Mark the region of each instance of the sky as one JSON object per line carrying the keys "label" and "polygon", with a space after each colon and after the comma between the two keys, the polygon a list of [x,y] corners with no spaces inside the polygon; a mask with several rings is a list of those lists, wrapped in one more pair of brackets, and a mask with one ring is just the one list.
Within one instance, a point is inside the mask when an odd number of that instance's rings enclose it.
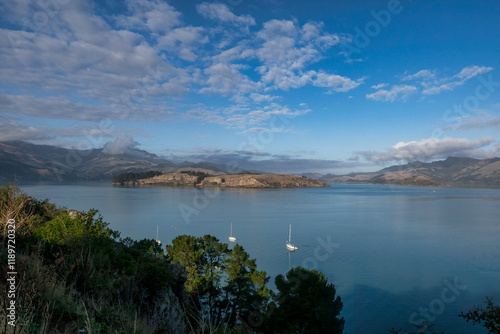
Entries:
{"label": "sky", "polygon": [[18,140],[77,149],[105,148],[108,153],[118,154],[137,147],[173,161],[207,161],[263,171],[286,173],[315,172],[340,174],[356,171],[374,171],[387,166],[417,161],[432,161],[454,156],[488,158],[500,156],[500,1],[413,1],[409,0],[369,1],[229,0],[217,1],[169,0],[18,0],[0,2],[0,141]]}

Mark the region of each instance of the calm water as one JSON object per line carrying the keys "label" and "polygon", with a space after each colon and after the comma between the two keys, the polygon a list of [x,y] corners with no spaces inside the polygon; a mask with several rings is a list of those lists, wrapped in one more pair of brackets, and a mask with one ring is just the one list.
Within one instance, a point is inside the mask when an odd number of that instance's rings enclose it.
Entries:
{"label": "calm water", "polygon": [[[77,185],[31,185],[21,187],[25,192],[37,198],[48,198],[59,205],[81,210],[98,209],[114,229],[121,231],[122,237],[129,236],[136,239],[156,237],[156,227],[159,226],[159,237],[165,245],[178,235],[187,234],[198,236],[211,233],[226,243],[232,221],[234,237],[256,259],[260,270],[265,270],[271,277],[271,284],[277,274],[286,273],[290,267],[301,265],[322,271],[336,287],[344,304],[343,315],[346,320],[345,333],[388,333],[391,327],[413,329],[408,321],[429,320],[437,325],[432,329],[449,333],[487,333],[479,327],[468,325],[458,314],[482,303],[487,295],[493,297],[496,304],[500,303],[500,190],[482,189],[404,187],[362,185],[335,185],[329,188],[252,191],[248,190],[206,191],[194,189],[145,188],[127,188],[113,187],[107,184],[81,184]],[[289,225],[292,224],[292,240],[300,250],[290,253],[285,248]]]}

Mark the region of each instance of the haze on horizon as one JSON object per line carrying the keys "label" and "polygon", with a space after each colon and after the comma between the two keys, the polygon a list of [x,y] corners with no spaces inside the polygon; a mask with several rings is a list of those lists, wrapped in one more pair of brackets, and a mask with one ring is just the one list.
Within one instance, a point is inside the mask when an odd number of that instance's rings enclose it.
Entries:
{"label": "haze on horizon", "polygon": [[139,148],[174,161],[188,160],[221,163],[232,161],[266,171],[288,171],[291,166],[302,172],[339,173],[377,170],[385,166],[418,160],[429,161],[455,156],[486,158],[500,156],[500,76],[499,72],[500,34],[498,23],[499,3],[495,1],[359,1],[237,0],[215,1],[147,0],[107,1],[24,0],[0,3],[0,141],[15,140],[80,149],[104,148],[113,154],[132,148]]}

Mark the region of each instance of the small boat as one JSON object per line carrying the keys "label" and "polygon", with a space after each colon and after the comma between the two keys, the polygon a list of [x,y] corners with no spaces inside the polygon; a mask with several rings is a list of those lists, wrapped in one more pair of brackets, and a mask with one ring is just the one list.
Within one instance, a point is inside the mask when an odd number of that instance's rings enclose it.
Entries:
{"label": "small boat", "polygon": [[161,245],[161,242],[158,238],[158,224],[157,226],[157,235],[155,241],[158,245]]}
{"label": "small boat", "polygon": [[291,223],[290,225],[289,234],[289,238],[287,242],[286,243],[286,248],[291,251],[294,251],[298,249],[298,247],[297,247],[291,243]]}
{"label": "small boat", "polygon": [[231,222],[230,236],[228,238],[230,242],[236,242],[236,236],[235,238],[232,234],[232,224]]}

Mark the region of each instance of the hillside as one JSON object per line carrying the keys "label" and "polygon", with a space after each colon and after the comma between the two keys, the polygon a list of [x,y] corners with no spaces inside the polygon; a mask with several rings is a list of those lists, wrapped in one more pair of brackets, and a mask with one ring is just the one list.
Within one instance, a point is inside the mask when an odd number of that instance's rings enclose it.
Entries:
{"label": "hillside", "polygon": [[147,186],[154,185],[161,186],[196,187],[242,188],[298,188],[321,187],[329,187],[330,185],[320,181],[301,176],[277,174],[248,174],[248,173],[228,175],[228,174],[215,176],[203,175],[199,173],[163,173],[165,174],[120,183],[121,185],[136,186]]}
{"label": "hillside", "polygon": [[125,154],[107,154],[102,149],[82,150],[74,150],[45,145],[36,145],[20,141],[0,142],[0,182],[49,181],[92,180],[110,180],[113,176],[130,171],[135,172],[141,172],[151,170],[158,170],[164,172],[174,172],[182,170],[191,170],[213,174],[224,174],[223,170],[214,164],[206,163],[195,163],[185,162],[177,164],[141,150],[130,150]]}
{"label": "hillside", "polygon": [[450,157],[445,160],[432,162],[431,163],[415,162],[404,165],[388,167],[376,172],[368,173],[352,173],[345,175],[338,175],[328,174],[320,178],[321,181],[331,183],[354,183],[408,185],[419,186],[485,186],[500,187],[500,158],[485,159],[483,160],[468,158],[454,157]]}

